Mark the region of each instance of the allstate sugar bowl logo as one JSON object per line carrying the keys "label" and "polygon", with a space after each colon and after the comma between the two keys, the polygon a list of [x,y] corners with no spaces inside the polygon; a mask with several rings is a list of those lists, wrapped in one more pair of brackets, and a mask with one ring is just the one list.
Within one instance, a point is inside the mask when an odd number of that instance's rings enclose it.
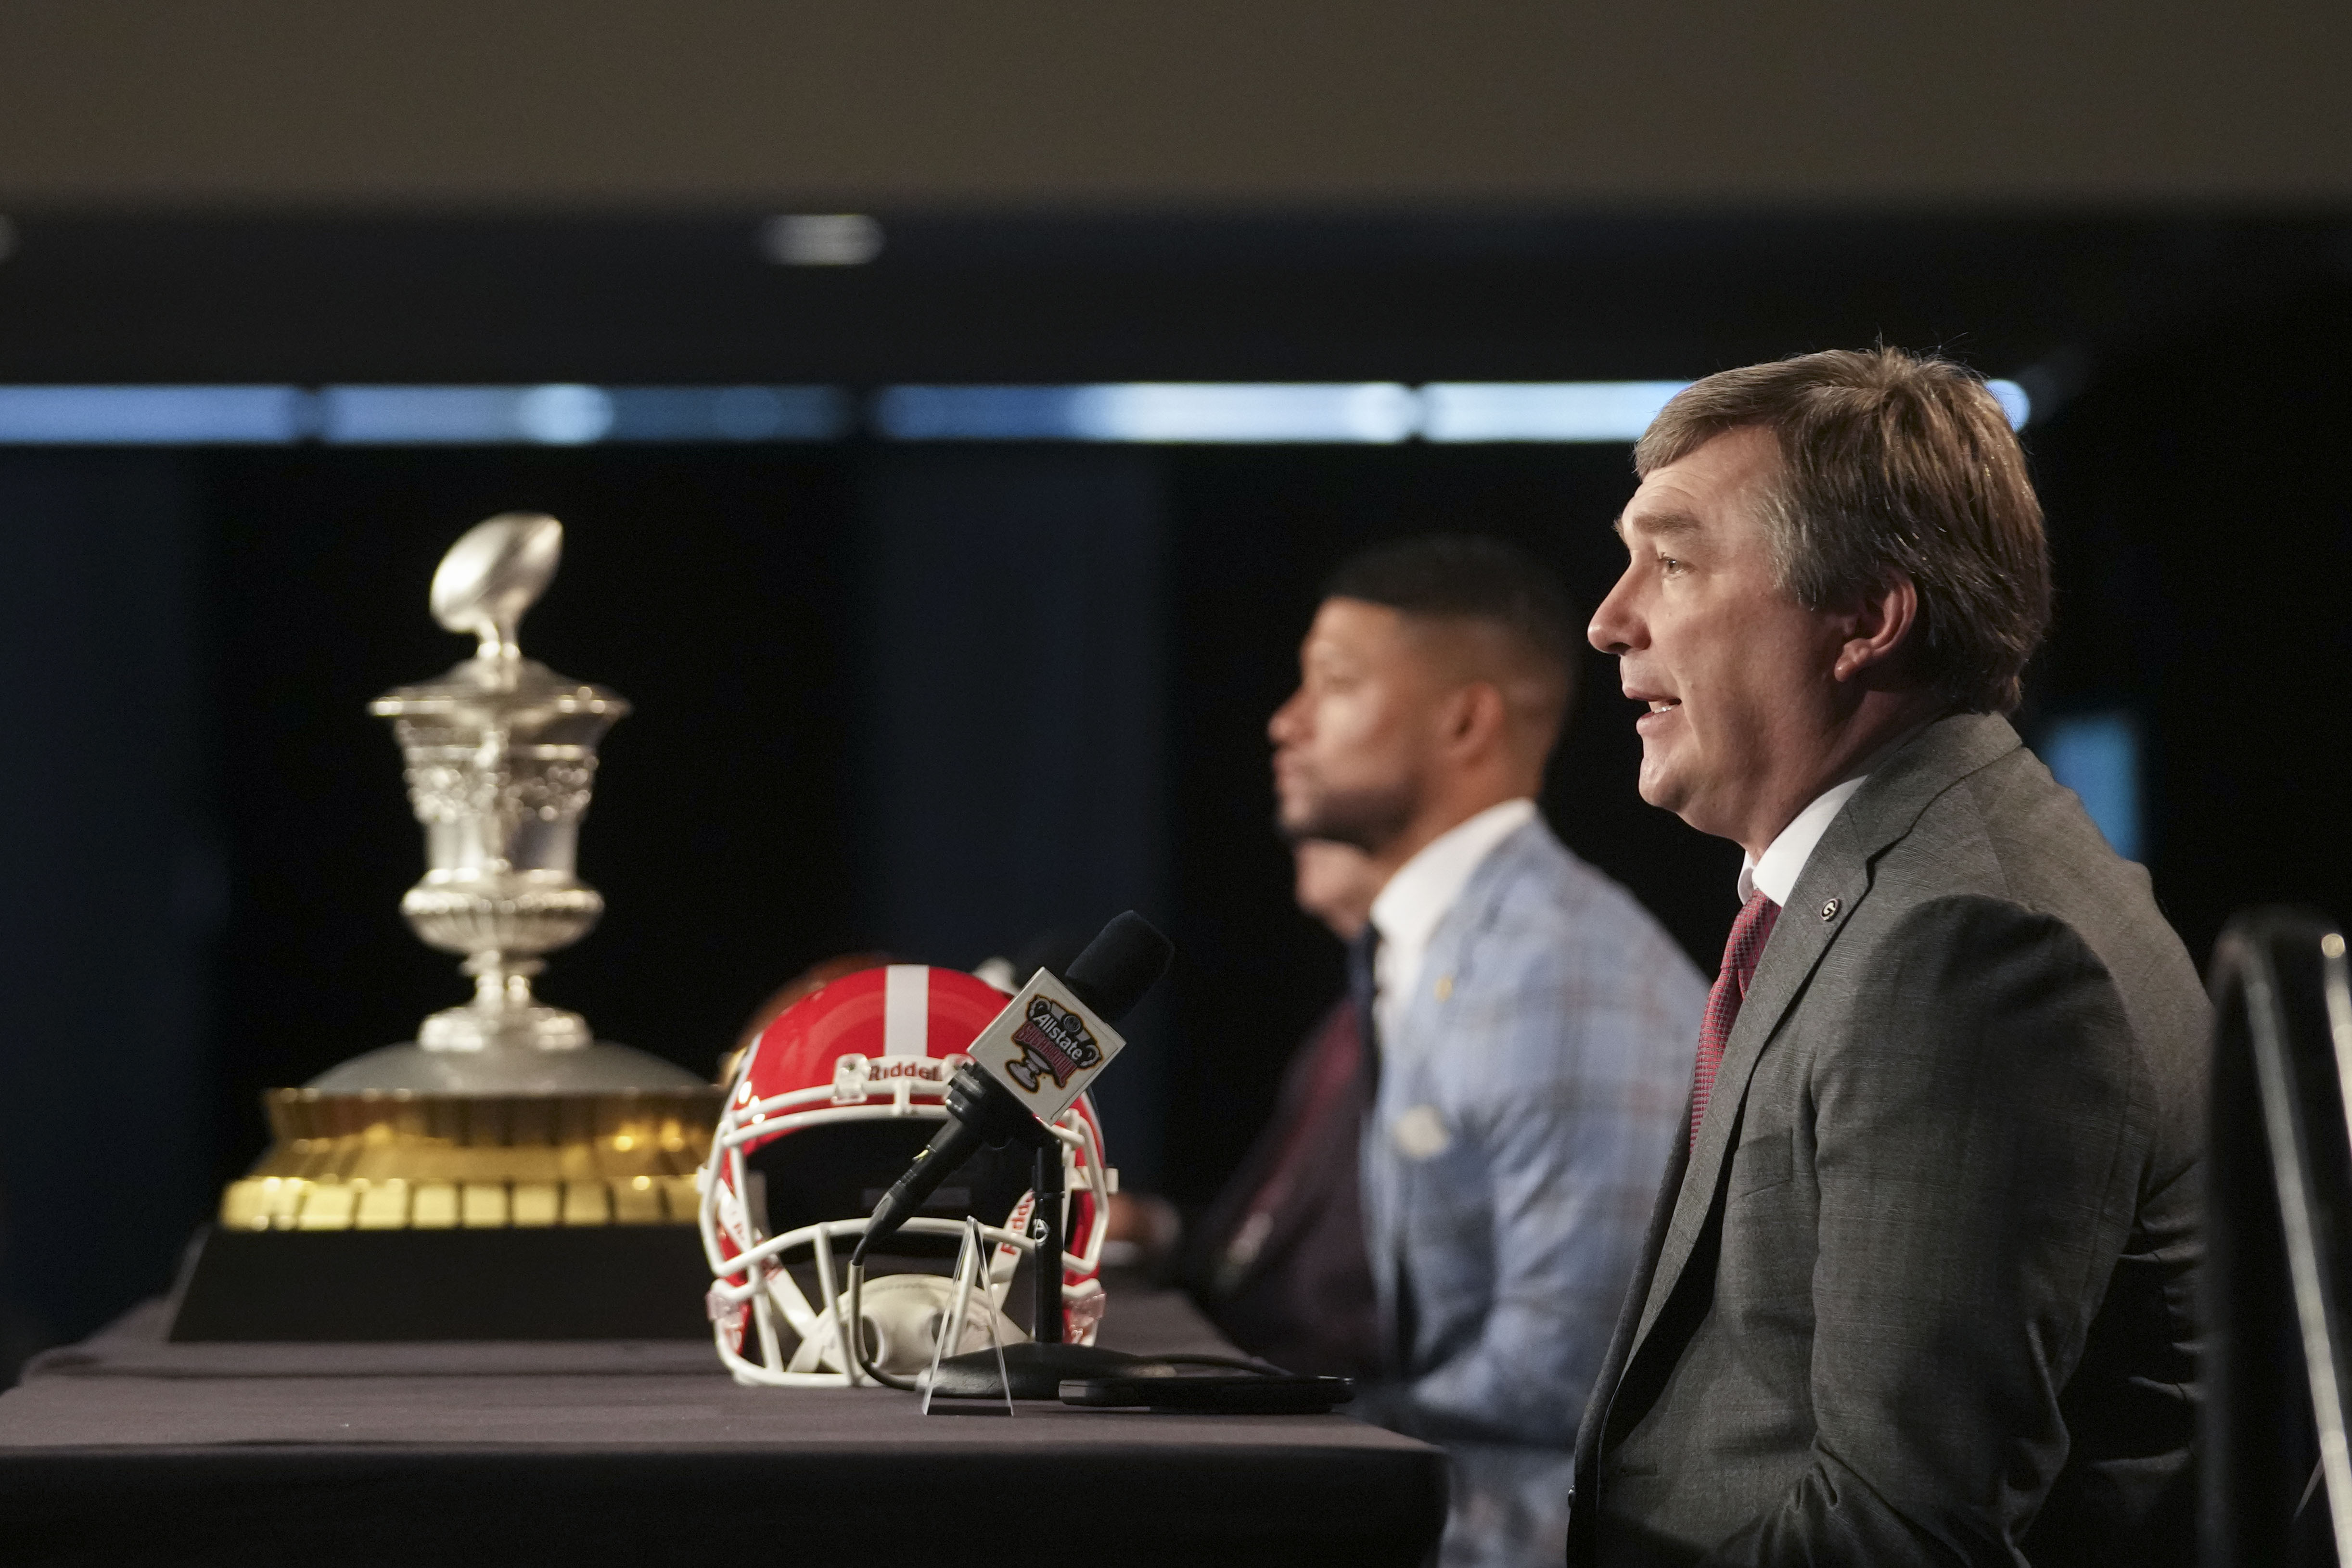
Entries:
{"label": "allstate sugar bowl logo", "polygon": [[1042,1077],[1050,1076],[1056,1089],[1066,1088],[1071,1074],[1098,1066],[1104,1057],[1097,1042],[1076,1014],[1041,995],[1031,999],[1025,1019],[1013,1031],[1012,1042],[1022,1047],[1023,1055],[1005,1062],[1006,1074],[1028,1092],[1037,1092]]}

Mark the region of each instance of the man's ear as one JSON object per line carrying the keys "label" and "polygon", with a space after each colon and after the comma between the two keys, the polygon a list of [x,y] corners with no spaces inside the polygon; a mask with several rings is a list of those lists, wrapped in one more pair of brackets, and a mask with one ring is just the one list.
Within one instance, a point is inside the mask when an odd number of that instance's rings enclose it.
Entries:
{"label": "man's ear", "polygon": [[1456,689],[1448,699],[1443,714],[1444,737],[1449,748],[1477,754],[1504,745],[1510,717],[1504,695],[1496,685],[1488,681],[1472,681]]}
{"label": "man's ear", "polygon": [[1919,618],[1919,597],[1915,584],[1907,576],[1898,575],[1880,588],[1864,592],[1843,616],[1845,636],[1834,662],[1832,674],[1838,681],[1851,681],[1869,671],[1883,676],[1904,652]]}

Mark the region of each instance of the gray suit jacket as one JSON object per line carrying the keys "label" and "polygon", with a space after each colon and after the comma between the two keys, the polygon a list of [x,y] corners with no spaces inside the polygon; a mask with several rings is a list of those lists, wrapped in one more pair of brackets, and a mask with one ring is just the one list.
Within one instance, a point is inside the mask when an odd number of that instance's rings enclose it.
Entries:
{"label": "gray suit jacket", "polygon": [[2185,1563],[2193,1550],[2188,1455],[2193,1428],[2193,1292],[2208,1013],[2193,966],[2153,903],[2145,872],[2121,860],[2002,718],[1967,715],[1939,721],[1877,769],[1820,841],[1775,928],[1731,1036],[1695,1151],[1670,1168],[1636,1281],[1579,1437],[1571,1563]]}

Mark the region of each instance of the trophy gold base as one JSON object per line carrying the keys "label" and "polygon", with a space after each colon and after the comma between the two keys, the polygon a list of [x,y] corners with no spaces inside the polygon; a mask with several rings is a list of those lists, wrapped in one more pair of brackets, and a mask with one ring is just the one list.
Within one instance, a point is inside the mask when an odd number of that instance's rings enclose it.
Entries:
{"label": "trophy gold base", "polygon": [[497,1229],[695,1223],[695,1174],[706,1154],[724,1091],[690,1079],[681,1087],[571,1093],[457,1094],[378,1089],[343,1094],[315,1087],[268,1092],[262,1099],[275,1141],[251,1171],[225,1192],[217,1223],[229,1231],[296,1230]]}
{"label": "trophy gold base", "polygon": [[181,1292],[173,1337],[208,1340],[385,1340],[687,1337],[709,1332],[699,1303],[709,1281],[698,1231],[695,1173],[707,1152],[724,1092],[674,1069],[683,1086],[562,1093],[436,1093],[398,1089],[338,1092],[314,1086],[264,1094],[274,1142],[247,1176],[230,1184]]}

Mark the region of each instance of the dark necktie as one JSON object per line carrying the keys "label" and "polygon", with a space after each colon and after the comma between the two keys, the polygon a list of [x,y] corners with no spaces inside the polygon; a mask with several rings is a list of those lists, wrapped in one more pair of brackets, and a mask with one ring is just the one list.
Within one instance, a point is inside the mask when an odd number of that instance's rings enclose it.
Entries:
{"label": "dark necktie", "polygon": [[[1377,957],[1381,940],[1377,928],[1369,922],[1347,950],[1349,992],[1360,1029],[1360,1076],[1366,1137],[1378,1136],[1371,1129],[1380,1084],[1381,1052],[1378,1011]],[[1387,1256],[1376,1256],[1371,1262],[1376,1276],[1385,1270],[1390,1276],[1389,1300],[1392,1302],[1392,1320],[1384,1325],[1381,1358],[1390,1376],[1402,1376],[1412,1361],[1412,1348],[1417,1342],[1416,1312],[1408,1259],[1393,1249],[1386,1249]]]}
{"label": "dark necktie", "polygon": [[1731,930],[1721,967],[1710,991],[1698,1045],[1691,1101],[1690,1144],[1695,1151],[1699,1130],[1728,1039],[1753,977],[1759,958],[1773,929],[1780,907],[1758,890],[1748,899]]}
{"label": "dark necktie", "polygon": [[1380,1040],[1375,1004],[1377,997],[1376,959],[1381,938],[1377,928],[1369,922],[1348,947],[1347,965],[1349,993],[1355,1009],[1361,1048],[1362,1076],[1367,1087],[1366,1105],[1372,1103],[1372,1091],[1377,1088],[1380,1067]]}

